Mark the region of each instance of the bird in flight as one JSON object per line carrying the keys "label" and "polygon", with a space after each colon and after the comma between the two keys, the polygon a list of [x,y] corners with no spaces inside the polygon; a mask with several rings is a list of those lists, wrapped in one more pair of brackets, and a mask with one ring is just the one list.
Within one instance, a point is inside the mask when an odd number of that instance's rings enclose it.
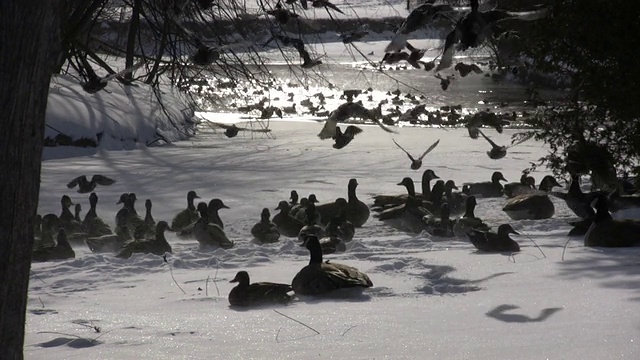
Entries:
{"label": "bird in flight", "polygon": [[419,170],[422,165],[422,159],[430,152],[438,146],[440,140],[438,140],[431,145],[420,157],[416,159],[407,151],[393,139],[393,141],[397,147],[401,149],[409,158],[411,160],[411,164],[410,168],[413,170]]}

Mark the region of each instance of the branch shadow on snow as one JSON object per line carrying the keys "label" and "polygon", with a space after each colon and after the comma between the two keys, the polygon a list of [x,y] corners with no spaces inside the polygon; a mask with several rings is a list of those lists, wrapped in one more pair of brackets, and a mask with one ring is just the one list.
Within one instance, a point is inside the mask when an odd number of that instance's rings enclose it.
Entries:
{"label": "branch shadow on snow", "polygon": [[554,314],[563,308],[546,308],[541,310],[537,317],[532,317],[523,314],[507,313],[520,307],[516,305],[507,304],[503,304],[498,306],[492,310],[486,313],[487,316],[503,322],[510,323],[519,323],[536,322],[540,322],[544,321]]}
{"label": "branch shadow on snow", "polygon": [[603,288],[630,290],[636,296],[630,296],[629,300],[640,301],[640,262],[640,249],[632,248],[585,248],[577,259],[575,253],[572,257],[571,249],[567,249],[564,261],[560,263],[560,268],[559,275],[564,278],[570,280],[584,280],[593,281]]}

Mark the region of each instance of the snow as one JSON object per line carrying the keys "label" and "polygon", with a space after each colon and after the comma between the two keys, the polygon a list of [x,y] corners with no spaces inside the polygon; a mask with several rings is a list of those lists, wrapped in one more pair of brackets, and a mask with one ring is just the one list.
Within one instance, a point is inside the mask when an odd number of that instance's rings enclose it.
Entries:
{"label": "snow", "polygon": [[[552,219],[511,221],[502,210],[505,198],[479,199],[476,214],[494,227],[508,221],[523,235],[515,236],[523,250],[517,255],[479,254],[466,238],[442,239],[425,234],[402,233],[371,217],[347,246],[346,253],[329,255],[324,258],[357,267],[368,274],[375,285],[356,298],[298,299],[286,306],[266,306],[244,310],[229,308],[227,295],[234,285],[229,282],[240,269],[248,271],[252,280],[288,283],[308,261],[308,252],[293,239],[285,238],[270,246],[253,243],[250,232],[264,206],[273,209],[295,189],[303,196],[314,192],[322,203],[345,196],[348,179],[357,178],[359,199],[371,204],[371,195],[403,193],[397,182],[409,175],[418,183],[423,169],[431,168],[443,179],[454,179],[457,184],[488,180],[492,172],[500,169],[509,181],[518,181],[521,171],[549,151],[542,143],[530,140],[511,149],[503,160],[488,159],[486,141],[469,139],[465,129],[402,127],[393,135],[369,124],[345,149],[337,150],[315,136],[323,126],[306,116],[267,122],[251,122],[237,114],[197,113],[200,118],[258,128],[268,126],[272,133],[243,132],[231,139],[203,124],[196,136],[186,139],[160,115],[144,87],[126,88],[113,81],[106,90],[89,96],[69,79],[59,78],[53,81],[46,123],[74,137],[92,137],[104,130],[103,138],[128,139],[102,142],[98,148],[55,147],[44,150],[38,214],[60,213],[60,197],[65,193],[88,209],[88,194],[79,194],[65,186],[78,175],[104,174],[116,180],[115,185],[98,187],[98,214],[113,227],[118,198],[122,192],[135,192],[139,200],[152,199],[154,219],[168,221],[185,206],[186,192],[194,189],[205,201],[220,197],[230,208],[221,211],[226,233],[237,245],[230,250],[200,251],[195,240],[180,240],[171,232],[166,233],[173,250],[165,263],[160,256],[137,254],[124,261],[109,254],[93,254],[84,246],[75,246],[76,259],[32,264],[27,314],[25,353],[27,359],[312,359],[611,359],[638,358],[640,294],[638,249],[600,249],[583,247],[580,239],[572,240],[564,251],[572,213],[559,199],[552,198],[557,211]],[[425,158],[421,171],[411,171],[407,157],[394,145],[392,137],[416,154],[439,138],[441,144]],[[183,104],[167,94],[169,113],[182,120],[188,115]],[[507,144],[515,130],[507,129],[501,134],[486,130],[497,144]],[[148,147],[140,145],[155,140],[158,131],[171,143]],[[532,174],[539,180],[548,173],[540,170]]]}

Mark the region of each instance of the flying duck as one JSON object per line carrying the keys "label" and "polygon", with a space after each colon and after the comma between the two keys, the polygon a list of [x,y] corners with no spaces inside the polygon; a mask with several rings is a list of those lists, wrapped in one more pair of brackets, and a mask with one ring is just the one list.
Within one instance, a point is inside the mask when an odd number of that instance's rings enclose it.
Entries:
{"label": "flying duck", "polygon": [[333,138],[335,142],[332,148],[338,149],[342,149],[351,142],[354,138],[354,136],[361,133],[362,129],[354,125],[349,125],[343,133],[339,126],[336,126],[336,133]]}
{"label": "flying duck", "polygon": [[409,158],[411,161],[410,169],[414,170],[419,170],[422,164],[422,159],[438,145],[440,140],[438,140],[435,142],[428,148],[426,150],[421,156],[416,159],[393,139],[393,141],[397,147],[401,149]]}
{"label": "flying duck", "polygon": [[428,24],[436,18],[441,13],[448,12],[454,10],[451,6],[446,4],[434,5],[435,0],[430,0],[411,11],[411,12],[402,23],[385,49],[385,52],[389,53],[399,51],[405,48],[407,43],[407,38],[409,34]]}
{"label": "flying duck", "polygon": [[91,192],[95,189],[97,185],[101,185],[106,186],[114,184],[115,180],[103,175],[95,174],[97,175],[93,175],[90,181],[87,179],[86,175],[82,175],[77,177],[68,183],[67,186],[70,190],[71,189],[78,185],[78,193],[87,193]]}

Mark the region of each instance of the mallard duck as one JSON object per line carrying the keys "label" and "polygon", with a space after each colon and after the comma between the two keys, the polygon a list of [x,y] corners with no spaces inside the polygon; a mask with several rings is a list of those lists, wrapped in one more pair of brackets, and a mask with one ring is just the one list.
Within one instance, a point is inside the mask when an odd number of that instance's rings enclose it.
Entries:
{"label": "mallard duck", "polygon": [[270,221],[270,213],[268,208],[264,208],[261,213],[261,220],[252,227],[251,232],[255,239],[262,243],[274,243],[278,241],[280,237],[280,233],[276,224]]}
{"label": "mallard duck", "polygon": [[140,226],[144,226],[144,220],[140,217],[135,209],[135,202],[137,199],[136,193],[123,193],[119,200],[116,204],[123,204],[123,208],[116,214],[116,223],[118,223],[118,216],[124,216],[119,213],[124,209],[128,210],[123,214],[126,214],[126,226],[130,231],[134,232]]}
{"label": "mallard duck", "polygon": [[209,222],[217,225],[224,230],[224,225],[219,215],[218,211],[221,209],[229,209],[229,207],[225,205],[221,199],[215,198],[210,201],[208,205],[208,216]]}
{"label": "mallard duck", "polygon": [[71,246],[67,240],[67,236],[66,232],[63,227],[58,230],[56,245],[54,246],[41,247],[33,249],[32,257],[32,261],[39,262],[44,262],[52,260],[62,260],[71,258],[75,258],[75,253]]}
{"label": "mallard duck", "polygon": [[406,176],[398,185],[406,188],[408,195],[406,202],[391,208],[386,209],[378,214],[377,215],[378,219],[395,228],[403,231],[419,233],[426,228],[422,219],[426,215],[430,214],[427,210],[421,207],[421,202],[415,198],[415,190],[413,180]]}
{"label": "mallard duck", "polygon": [[81,204],[80,203],[76,203],[74,209],[74,220],[81,223],[82,221],[80,214],[81,214],[82,208]]}
{"label": "mallard duck", "polygon": [[290,195],[290,206],[292,207],[298,204],[299,196],[296,190],[291,190]]}
{"label": "mallard duck", "polygon": [[504,194],[509,198],[524,194],[529,193],[536,190],[535,185],[535,180],[531,175],[530,177],[527,173],[523,173],[521,177],[519,182],[514,182],[508,183],[504,185]]}
{"label": "mallard duck", "polygon": [[450,217],[450,211],[448,203],[445,202],[441,204],[441,208],[439,212],[440,216],[430,215],[423,217],[423,221],[424,221],[427,227],[427,232],[433,236],[444,237],[453,237],[453,223]]}
{"label": "mallard duck", "polygon": [[168,253],[172,253],[172,248],[166,239],[164,234],[166,230],[172,230],[166,221],[160,221],[156,226],[155,231],[155,235],[152,239],[140,240],[131,240],[124,243],[121,248],[116,257],[126,259],[131,257],[134,253],[153,254],[161,256],[168,252]]}
{"label": "mallard duck", "polygon": [[367,205],[363,202],[358,199],[356,193],[356,189],[358,185],[357,179],[353,178],[348,181],[348,203],[345,214],[347,220],[351,222],[355,227],[360,227],[364,225],[368,219],[370,215],[370,211]]}
{"label": "mallard duck", "polygon": [[275,209],[281,211],[273,217],[272,221],[277,227],[281,235],[288,237],[297,237],[300,231],[304,224],[289,215],[291,209],[290,204],[283,199]]}
{"label": "mallard duck", "polygon": [[69,208],[74,204],[71,199],[68,195],[63,195],[61,198],[61,208],[62,206],[61,212],[58,218],[61,223],[68,223],[74,221],[75,221],[75,217],[73,213],[71,212]]}
{"label": "mallard duck", "polygon": [[489,231],[481,231],[473,228],[467,235],[471,242],[479,251],[486,252],[519,252],[520,248],[517,242],[510,238],[509,234],[518,234],[510,224],[503,224],[498,227],[498,232],[496,233]]}
{"label": "mallard duck", "polygon": [[112,234],[111,228],[97,215],[96,209],[98,200],[98,195],[94,192],[92,192],[89,197],[90,209],[86,214],[82,222],[84,228],[86,232],[89,237],[93,237]]}
{"label": "mallard duck", "polygon": [[507,181],[501,172],[495,171],[492,175],[490,182],[484,182],[472,183],[468,184],[469,186],[469,195],[481,196],[486,198],[489,197],[501,197],[503,194],[503,187],[500,181]]}
{"label": "mallard duck", "polygon": [[454,192],[453,190],[459,190],[454,180],[446,180],[444,187],[444,200],[448,203],[450,210],[450,214],[453,216],[458,216],[465,212],[465,208],[466,200],[468,196],[465,192],[458,191]]}
{"label": "mallard duck", "polygon": [[179,232],[184,228],[196,222],[199,218],[199,214],[196,209],[194,203],[194,199],[200,198],[195,191],[189,191],[187,194],[187,208],[182,210],[176,214],[171,223],[171,227],[174,231]]}
{"label": "mallard duck", "polygon": [[112,179],[103,175],[95,174],[97,175],[93,175],[90,181],[87,179],[86,175],[79,176],[68,183],[67,186],[70,190],[71,189],[78,185],[78,193],[86,193],[91,192],[95,189],[97,185],[101,185],[105,186],[114,184],[115,180]]}
{"label": "mallard duck", "polygon": [[454,234],[458,237],[464,237],[469,232],[473,229],[479,230],[485,232],[490,230],[489,226],[485,223],[480,218],[476,217],[474,212],[477,202],[475,196],[471,195],[466,199],[465,208],[465,212],[463,216],[454,223],[453,230]]}
{"label": "mallard duck", "polygon": [[567,193],[559,192],[555,191],[550,193],[552,195],[565,201],[567,205],[574,213],[577,216],[584,219],[590,217],[587,208],[591,208],[591,204],[596,197],[596,193],[584,193],[580,186],[580,174],[572,174],[570,185]]}
{"label": "mallard duck", "polygon": [[523,194],[509,199],[502,210],[513,220],[521,220],[525,219],[534,220],[551,218],[555,212],[555,208],[553,203],[548,196],[549,191],[554,187],[561,186],[553,176],[548,175],[544,177],[539,186],[539,190],[534,193]]}
{"label": "mallard duck", "polygon": [[415,170],[419,170],[422,164],[422,159],[435,148],[439,143],[439,139],[435,142],[428,148],[426,150],[420,157],[416,158],[415,158],[407,151],[394,140],[396,139],[392,139],[396,146],[402,150],[409,158],[411,161],[410,169]]}
{"label": "mallard duck", "polygon": [[607,195],[599,194],[596,199],[595,204],[595,209],[596,213],[592,224],[585,236],[584,241],[584,246],[595,247],[631,247],[640,246],[640,221],[628,219],[613,219],[609,211]]}
{"label": "mallard duck", "polygon": [[81,221],[77,221],[75,214],[68,209],[74,204],[69,196],[63,195],[61,199],[62,210],[60,215],[58,217],[58,225],[65,229],[66,235],[66,239],[69,241],[78,241],[82,242],[86,237],[85,230]]}
{"label": "mallard duck", "polygon": [[193,235],[199,243],[201,248],[209,246],[220,247],[224,249],[228,249],[234,246],[233,242],[229,240],[224,231],[219,225],[210,222],[209,217],[209,208],[206,203],[200,202],[197,207],[197,209],[200,213],[200,219],[195,224],[193,230]]}
{"label": "mallard duck", "polygon": [[[405,202],[407,198],[407,193],[399,195],[378,195],[374,196],[374,210],[377,208],[383,208],[395,206],[401,204]],[[432,169],[428,169],[423,172],[421,183],[422,189],[422,194],[416,194],[416,198],[422,200],[429,200],[431,193],[431,187],[430,183],[431,181],[439,178]]]}
{"label": "mallard duck", "polygon": [[390,53],[402,50],[406,47],[408,35],[422,27],[426,26],[429,22],[433,21],[439,14],[454,10],[451,6],[447,4],[434,5],[435,0],[431,0],[414,9],[410,13],[400,26],[394,35],[391,41],[385,48],[385,52]]}
{"label": "mallard duck", "polygon": [[128,227],[127,223],[128,215],[128,210],[125,208],[119,211],[116,216],[116,223],[115,234],[109,234],[100,236],[88,237],[85,241],[86,244],[92,252],[96,253],[103,252],[117,252],[125,242],[133,239],[133,233]]}
{"label": "mallard duck", "polygon": [[150,199],[146,199],[145,202],[145,215],[144,222],[145,226],[154,230],[155,230],[156,223],[151,213],[152,206],[152,202]]}
{"label": "mallard duck", "polygon": [[350,221],[346,220],[346,209],[347,203],[346,199],[342,198],[338,198],[335,203],[338,204],[339,209],[337,214],[332,216],[326,226],[325,231],[328,236],[339,236],[343,241],[347,242],[352,240],[355,234],[355,227]]}
{"label": "mallard duck", "polygon": [[315,209],[315,204],[310,201],[305,210],[306,216],[306,225],[301,228],[298,234],[298,239],[302,242],[307,236],[312,235],[322,238],[325,236],[325,232],[324,228],[318,223],[317,219],[317,215]]}
{"label": "mallard duck", "polygon": [[250,283],[249,274],[245,271],[239,271],[236,275],[230,282],[239,284],[229,292],[228,299],[231,306],[243,306],[241,307],[271,303],[286,303],[294,299],[289,293],[293,291],[292,285],[286,284],[264,282]]}
{"label": "mallard duck", "polygon": [[345,265],[327,261],[323,263],[322,250],[319,240],[316,236],[309,236],[305,241],[305,245],[310,253],[310,259],[309,264],[301,269],[295,276],[292,281],[292,286],[296,294],[305,295],[322,295],[330,293],[336,290],[352,288],[368,288],[373,286],[373,284],[367,275],[352,267]]}
{"label": "mallard duck", "polygon": [[336,133],[333,138],[335,142],[332,148],[338,149],[342,149],[352,141],[356,135],[362,133],[362,129],[354,125],[348,125],[343,133],[339,126],[336,126]]}

